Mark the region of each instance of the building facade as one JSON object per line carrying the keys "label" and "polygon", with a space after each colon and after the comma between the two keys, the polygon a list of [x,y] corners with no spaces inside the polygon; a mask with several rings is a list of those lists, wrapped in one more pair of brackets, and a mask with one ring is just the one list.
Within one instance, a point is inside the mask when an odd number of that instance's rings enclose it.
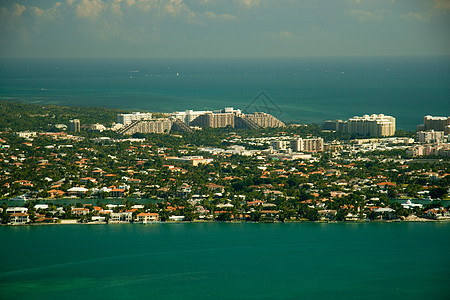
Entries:
{"label": "building facade", "polygon": [[365,115],[361,117],[356,116],[347,120],[343,127],[345,133],[351,134],[355,134],[364,136],[381,137],[393,136],[395,133],[396,125],[396,121],[394,117],[390,116],[386,116],[382,114],[373,114],[371,115]]}
{"label": "building facade", "polygon": [[190,123],[191,126],[197,126],[207,128],[216,128],[233,127],[234,129],[235,121],[235,114],[233,113],[207,113],[205,114],[200,116]]}
{"label": "building facade", "polygon": [[125,125],[131,124],[132,122],[142,120],[151,120],[152,118],[152,113],[133,112],[134,113],[128,114],[118,114],[117,117],[117,123],[119,123]]}
{"label": "building facade", "polygon": [[307,139],[297,138],[299,139],[294,139],[290,141],[290,146],[293,152],[319,152],[324,151],[324,143],[322,138],[313,138]]}
{"label": "building facade", "polygon": [[423,131],[417,132],[417,141],[420,143],[443,143],[445,138],[444,131],[437,131],[431,130],[429,131]]}
{"label": "building facade", "polygon": [[74,132],[80,132],[81,128],[80,120],[78,119],[74,119],[69,121],[69,125],[68,127],[69,131]]}
{"label": "building facade", "polygon": [[172,128],[173,123],[170,119],[164,118],[159,119],[145,120],[139,120],[127,125],[117,132],[122,134],[126,134],[131,135],[135,133],[169,133]]}

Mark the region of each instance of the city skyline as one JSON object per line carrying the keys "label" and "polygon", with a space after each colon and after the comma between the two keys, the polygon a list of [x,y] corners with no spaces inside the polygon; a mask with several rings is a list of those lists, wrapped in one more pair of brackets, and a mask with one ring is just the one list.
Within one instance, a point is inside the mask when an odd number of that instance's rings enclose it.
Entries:
{"label": "city skyline", "polygon": [[450,55],[450,41],[450,2],[445,0],[424,1],[388,0],[373,1],[367,0],[341,0],[332,2],[320,0],[294,1],[288,0],[235,0],[229,1],[207,0],[69,0],[65,1],[45,0],[31,1],[15,0],[0,4],[0,57],[111,57],[132,58],[253,57],[361,56],[408,55]]}

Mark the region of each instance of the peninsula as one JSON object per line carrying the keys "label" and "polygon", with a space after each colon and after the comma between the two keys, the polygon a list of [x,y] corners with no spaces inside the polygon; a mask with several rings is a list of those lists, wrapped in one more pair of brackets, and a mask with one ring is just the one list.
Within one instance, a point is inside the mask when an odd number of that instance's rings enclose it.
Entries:
{"label": "peninsula", "polygon": [[[449,151],[447,118],[426,117],[418,132],[393,131],[386,119],[396,122],[393,117],[374,115],[318,125],[285,124],[269,114],[262,113],[244,114],[239,110],[228,108],[216,112],[163,114],[159,113],[138,113],[102,108],[44,106],[2,101],[1,105],[0,136],[0,196],[3,200],[0,210],[2,224],[77,223],[131,223],[198,221],[240,221],[263,222],[320,221],[357,221],[442,220],[449,219]],[[141,124],[149,122],[168,122],[167,131]],[[371,128],[366,133],[357,128]]]}

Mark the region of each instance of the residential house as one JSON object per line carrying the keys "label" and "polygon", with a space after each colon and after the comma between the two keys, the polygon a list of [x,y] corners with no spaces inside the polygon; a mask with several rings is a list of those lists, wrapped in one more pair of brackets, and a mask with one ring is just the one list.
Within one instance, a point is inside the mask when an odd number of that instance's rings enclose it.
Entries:
{"label": "residential house", "polygon": [[111,213],[110,216],[109,223],[130,223],[132,220],[132,212],[120,212],[118,213]]}
{"label": "residential house", "polygon": [[159,214],[157,213],[139,213],[136,217],[136,221],[141,223],[154,222],[158,222],[159,220]]}
{"label": "residential house", "polygon": [[30,214],[24,213],[12,213],[10,217],[10,224],[15,225],[22,225],[30,222],[29,215]]}

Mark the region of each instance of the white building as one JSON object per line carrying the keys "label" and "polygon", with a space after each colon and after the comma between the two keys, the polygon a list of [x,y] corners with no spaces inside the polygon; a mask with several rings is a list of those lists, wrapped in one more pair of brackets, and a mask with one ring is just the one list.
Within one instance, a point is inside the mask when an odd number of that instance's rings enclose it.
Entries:
{"label": "white building", "polygon": [[140,120],[151,120],[152,118],[152,113],[133,112],[134,113],[128,114],[118,114],[117,117],[117,122],[121,124],[126,125],[130,124],[135,121]]}
{"label": "white building", "polygon": [[444,142],[444,131],[437,131],[431,130],[429,131],[421,131],[417,133],[417,138],[419,143],[439,143]]}
{"label": "white building", "polygon": [[345,133],[362,135],[366,136],[381,137],[392,136],[395,134],[396,124],[396,119],[391,116],[386,116],[382,114],[373,114],[371,115],[365,115],[361,117],[356,116],[347,120],[347,121],[344,125],[344,131]]}
{"label": "white building", "polygon": [[239,109],[235,109],[232,107],[226,107],[223,109],[211,111],[205,110],[207,111],[201,111],[187,110],[183,112],[178,112],[171,113],[171,116],[184,122],[184,123],[189,125],[191,122],[201,115],[210,114],[214,113],[215,114],[227,114],[232,113],[238,115],[239,115],[243,112]]}
{"label": "white building", "polygon": [[205,114],[210,113],[212,113],[212,111],[201,111],[187,110],[183,112],[177,112],[171,113],[171,116],[184,122],[184,123],[189,125],[190,123],[198,117]]}

